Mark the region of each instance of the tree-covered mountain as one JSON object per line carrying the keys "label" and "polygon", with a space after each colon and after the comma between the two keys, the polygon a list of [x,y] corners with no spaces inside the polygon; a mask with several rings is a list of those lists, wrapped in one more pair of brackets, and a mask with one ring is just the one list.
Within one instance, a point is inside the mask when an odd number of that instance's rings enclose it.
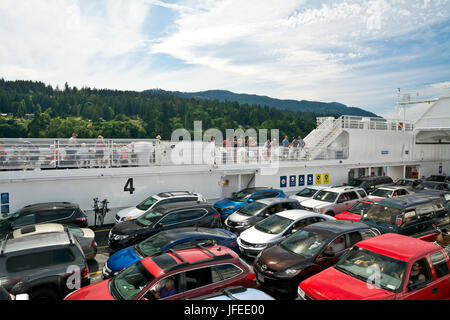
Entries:
{"label": "tree-covered mountain", "polygon": [[274,107],[278,109],[300,112],[314,112],[323,114],[327,113],[341,115],[349,115],[371,117],[378,117],[375,114],[360,108],[350,107],[340,103],[334,102],[329,103],[303,100],[299,101],[295,100],[282,100],[269,97],[250,94],[239,94],[224,90],[212,90],[192,93],[175,91],[165,91],[156,89],[158,90],[148,90],[145,92],[166,92],[180,97],[187,98],[217,100],[223,102],[232,102],[236,101],[240,104],[256,105]]}
{"label": "tree-covered mountain", "polygon": [[54,88],[41,82],[25,81],[7,81],[0,78],[0,115],[0,128],[0,138],[69,138],[74,131],[78,133],[79,138],[95,138],[99,135],[109,138],[154,138],[159,134],[164,139],[170,139],[173,131],[182,127],[193,133],[194,120],[203,121],[203,130],[214,128],[221,130],[225,137],[226,129],[279,129],[280,136],[305,136],[316,127],[316,116],[337,116],[342,115],[329,110],[320,112],[297,112],[282,110],[273,107],[234,102],[182,97],[161,90],[144,92],[70,87],[67,83],[63,88]]}

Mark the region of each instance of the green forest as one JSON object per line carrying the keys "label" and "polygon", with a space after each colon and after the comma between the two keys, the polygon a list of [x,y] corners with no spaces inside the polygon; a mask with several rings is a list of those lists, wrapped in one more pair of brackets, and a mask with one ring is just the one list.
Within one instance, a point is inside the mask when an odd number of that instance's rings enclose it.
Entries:
{"label": "green forest", "polygon": [[297,112],[281,110],[271,107],[213,100],[183,98],[163,92],[142,92],[70,87],[66,82],[65,88],[52,87],[41,82],[27,81],[7,81],[0,78],[0,131],[0,138],[69,138],[73,132],[77,132],[79,138],[95,138],[99,135],[109,138],[155,138],[158,134],[165,140],[170,139],[172,131],[178,128],[186,128],[193,133],[194,120],[203,120],[203,129],[216,128],[222,131],[224,135],[226,129],[280,129],[280,136],[306,136],[316,125],[316,116],[337,116],[341,114],[322,114],[311,112]]}

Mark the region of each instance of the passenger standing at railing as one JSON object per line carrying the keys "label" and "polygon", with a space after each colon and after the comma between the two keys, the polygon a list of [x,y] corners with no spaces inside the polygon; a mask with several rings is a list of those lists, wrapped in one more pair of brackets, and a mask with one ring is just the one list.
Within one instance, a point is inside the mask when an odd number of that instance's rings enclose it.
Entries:
{"label": "passenger standing at railing", "polygon": [[283,148],[283,150],[282,155],[283,159],[287,159],[289,150],[289,144],[290,144],[287,136],[285,136],[282,142]]}
{"label": "passenger standing at railing", "polygon": [[78,134],[75,132],[74,132],[68,142],[68,146],[66,150],[66,156],[67,154],[66,160],[68,161],[67,165],[71,166],[75,166],[77,163],[76,155],[78,146],[77,139]]}
{"label": "passenger standing at railing", "polygon": [[298,139],[297,141],[296,137],[293,137],[292,141],[289,146],[289,159],[294,160],[292,159],[296,159],[296,156],[298,148]]}
{"label": "passenger standing at railing", "polygon": [[99,135],[97,140],[95,143],[96,162],[96,165],[102,167],[104,164],[104,152],[106,145],[101,135]]}
{"label": "passenger standing at railing", "polygon": [[89,154],[89,150],[87,147],[86,143],[82,143],[81,146],[81,148],[79,150],[79,159],[82,167],[87,167],[89,163],[89,161],[88,161],[90,157]]}
{"label": "passenger standing at railing", "polygon": [[257,144],[257,140],[253,137],[249,137],[248,140],[248,149],[249,147],[248,156],[250,161],[258,160],[257,159],[258,155]]}
{"label": "passenger standing at railing", "polygon": [[271,142],[269,138],[265,143],[264,146],[264,159],[266,160],[270,160],[271,156]]}
{"label": "passenger standing at railing", "polygon": [[274,138],[271,143],[271,160],[275,161],[279,161],[279,145],[277,139]]}

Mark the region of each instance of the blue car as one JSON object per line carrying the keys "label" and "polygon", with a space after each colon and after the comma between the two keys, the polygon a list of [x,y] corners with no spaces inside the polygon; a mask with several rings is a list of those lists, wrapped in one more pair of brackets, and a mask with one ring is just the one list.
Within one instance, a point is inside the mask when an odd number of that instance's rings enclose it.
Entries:
{"label": "blue car", "polygon": [[226,219],[226,218],[237,210],[254,201],[267,198],[286,198],[286,196],[282,190],[277,189],[273,189],[261,187],[250,188],[244,189],[238,192],[234,192],[231,198],[224,199],[214,203],[214,207],[221,215],[222,222]]}
{"label": "blue car", "polygon": [[220,245],[225,246],[240,254],[240,250],[237,241],[237,236],[233,232],[218,228],[208,228],[186,227],[162,231],[137,244],[121,250],[112,255],[105,264],[102,271],[103,279],[107,279],[115,276],[122,270],[133,264],[143,258],[154,255],[162,251],[166,251],[170,249],[179,250],[193,247],[200,245],[207,247],[215,245]]}
{"label": "blue car", "polygon": [[192,300],[275,300],[273,297],[262,291],[255,289],[251,288],[247,288],[239,286],[240,287],[234,287],[223,289],[218,292],[205,296],[194,299]]}

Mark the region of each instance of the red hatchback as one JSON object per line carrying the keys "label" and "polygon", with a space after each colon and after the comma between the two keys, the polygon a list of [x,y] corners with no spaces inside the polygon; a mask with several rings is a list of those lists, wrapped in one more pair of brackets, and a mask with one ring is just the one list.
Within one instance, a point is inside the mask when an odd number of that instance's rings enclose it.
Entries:
{"label": "red hatchback", "polygon": [[339,214],[335,215],[336,220],[347,220],[352,221],[359,222],[362,217],[363,214],[366,213],[373,203],[374,201],[382,199],[383,198],[373,198],[369,200],[367,199],[357,201],[348,211],[345,211]]}
{"label": "red hatchback", "polygon": [[163,299],[172,300],[189,299],[217,292],[227,287],[234,286],[243,286],[249,288],[256,288],[255,276],[250,267],[244,262],[239,257],[233,250],[222,246],[215,246],[208,248],[197,246],[198,247],[178,251],[170,250],[151,257],[144,258],[124,270],[115,277],[80,289],[67,296],[65,300],[148,300]]}

